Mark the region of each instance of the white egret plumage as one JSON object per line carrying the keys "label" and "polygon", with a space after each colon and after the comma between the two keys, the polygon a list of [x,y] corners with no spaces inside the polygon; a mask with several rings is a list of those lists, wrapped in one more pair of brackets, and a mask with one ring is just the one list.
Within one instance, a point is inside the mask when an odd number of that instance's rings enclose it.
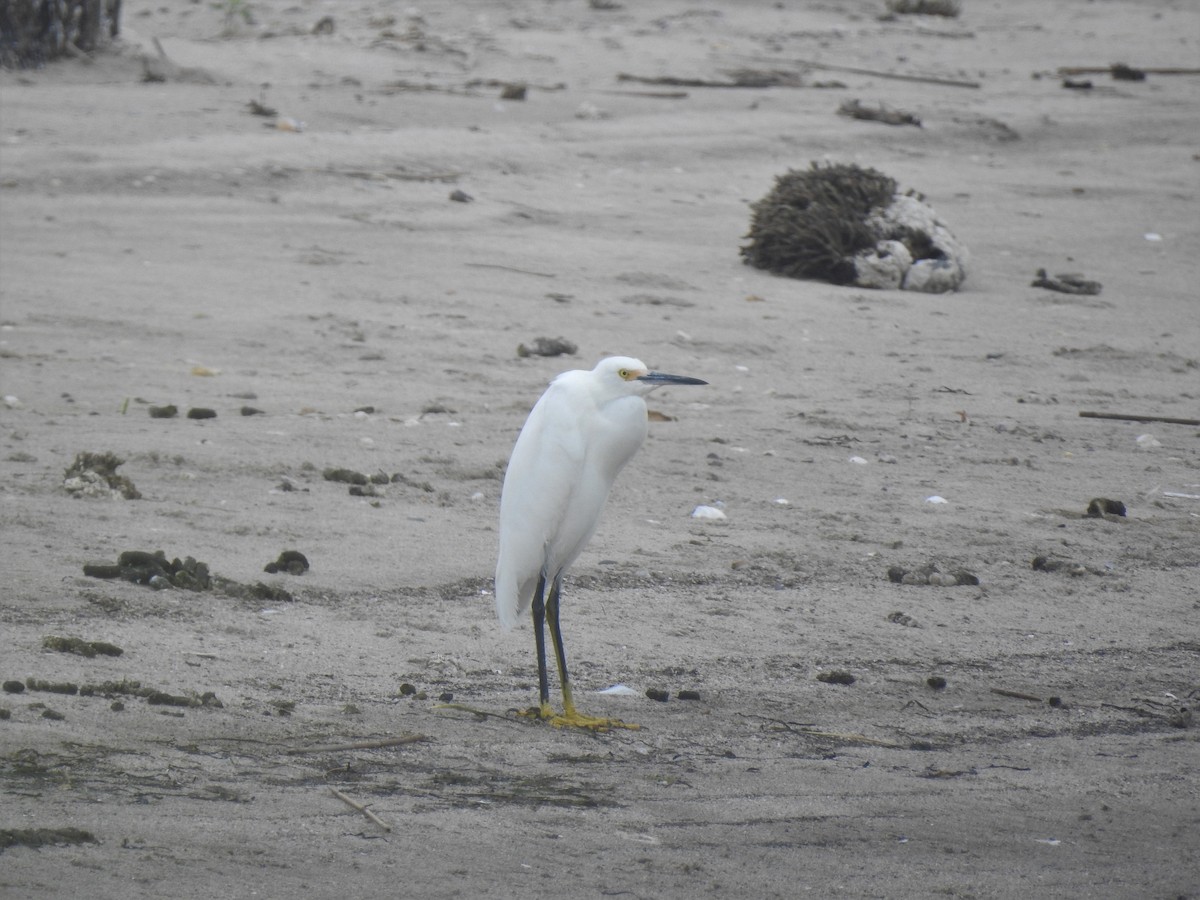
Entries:
{"label": "white egret plumage", "polygon": [[[593,728],[619,727],[625,723],[580,715],[574,706],[559,622],[559,612],[563,574],[591,539],[616,476],[641,446],[647,434],[646,394],[663,385],[706,385],[701,379],[652,372],[639,359],[612,356],[599,362],[594,369],[566,371],[555,378],[531,411],[513,449],[504,480],[500,509],[499,553],[495,579],[496,610],[501,623],[511,627],[527,609],[532,610],[539,671],[539,717],[554,724]],[[563,714],[557,715],[550,706],[544,631],[548,622],[562,690]]]}

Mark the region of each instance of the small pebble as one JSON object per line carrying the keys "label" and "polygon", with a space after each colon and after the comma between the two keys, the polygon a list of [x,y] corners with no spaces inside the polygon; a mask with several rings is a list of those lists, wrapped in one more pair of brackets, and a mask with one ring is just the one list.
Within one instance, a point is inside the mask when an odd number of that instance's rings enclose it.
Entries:
{"label": "small pebble", "polygon": [[825,683],[847,686],[854,684],[856,680],[855,676],[846,671],[838,670],[819,673],[816,677],[818,681]]}
{"label": "small pebble", "polygon": [[699,701],[701,698],[700,691],[689,689],[685,689],[677,692],[677,697],[679,700],[692,701]]}
{"label": "small pebble", "polygon": [[647,697],[658,702],[667,702],[669,699],[669,692],[667,691],[655,688],[651,688],[646,691]]}
{"label": "small pebble", "polygon": [[926,680],[926,684],[932,689],[937,691],[944,690],[947,686],[947,682],[945,678],[941,676],[931,676]]}
{"label": "small pebble", "polygon": [[216,418],[217,414],[215,410],[208,408],[190,408],[187,413],[187,418],[195,420]]}

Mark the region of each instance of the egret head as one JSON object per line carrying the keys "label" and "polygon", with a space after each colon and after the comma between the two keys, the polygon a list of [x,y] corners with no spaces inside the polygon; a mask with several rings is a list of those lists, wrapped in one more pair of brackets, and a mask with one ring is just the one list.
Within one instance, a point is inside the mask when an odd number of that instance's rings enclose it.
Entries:
{"label": "egret head", "polygon": [[706,385],[705,381],[691,377],[672,375],[651,370],[640,360],[628,357],[610,357],[600,361],[593,370],[593,374],[607,384],[617,387],[622,387],[630,394],[644,395],[661,386],[668,385]]}

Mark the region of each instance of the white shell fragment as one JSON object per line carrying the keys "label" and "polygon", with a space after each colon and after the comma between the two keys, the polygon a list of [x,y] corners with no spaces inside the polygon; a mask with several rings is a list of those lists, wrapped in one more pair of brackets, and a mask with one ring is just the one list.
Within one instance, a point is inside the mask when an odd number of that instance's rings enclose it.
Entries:
{"label": "white shell fragment", "polygon": [[925,499],[924,503],[935,504],[947,504],[949,501],[938,495],[931,495]]}
{"label": "white shell fragment", "polygon": [[727,518],[726,514],[723,511],[712,506],[700,505],[695,508],[690,516],[693,518],[715,520],[723,520]]}
{"label": "white shell fragment", "polygon": [[[908,290],[931,293],[940,293],[956,290],[966,278],[966,269],[969,259],[967,251],[928,204],[912,194],[896,194],[888,207],[872,214],[865,223],[880,236],[875,247],[862,251],[854,257],[856,276],[854,283],[861,287]],[[913,260],[910,252],[899,238],[915,234],[924,235],[937,257]]]}
{"label": "white shell fragment", "polygon": [[597,694],[606,695],[628,696],[633,695],[637,695],[638,691],[623,684],[619,683],[604,689],[596,691]]}

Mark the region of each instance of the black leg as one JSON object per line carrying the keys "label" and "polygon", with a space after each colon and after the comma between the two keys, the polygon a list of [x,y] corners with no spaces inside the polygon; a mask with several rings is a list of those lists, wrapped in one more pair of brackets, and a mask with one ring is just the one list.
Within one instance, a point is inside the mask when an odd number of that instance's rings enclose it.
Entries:
{"label": "black leg", "polygon": [[559,623],[561,580],[561,574],[553,580],[548,598],[546,602],[546,615],[550,629],[563,696],[564,713],[569,716],[574,715],[574,707],[567,666],[564,646]]}
{"label": "black leg", "polygon": [[[546,661],[544,627],[546,612],[543,598],[545,590],[545,577],[543,573],[539,578],[531,606],[538,664],[540,706],[542,715],[546,715],[549,709],[549,688]],[[552,634],[557,634],[557,593],[552,589],[551,598],[554,608],[554,617],[552,627]]]}

